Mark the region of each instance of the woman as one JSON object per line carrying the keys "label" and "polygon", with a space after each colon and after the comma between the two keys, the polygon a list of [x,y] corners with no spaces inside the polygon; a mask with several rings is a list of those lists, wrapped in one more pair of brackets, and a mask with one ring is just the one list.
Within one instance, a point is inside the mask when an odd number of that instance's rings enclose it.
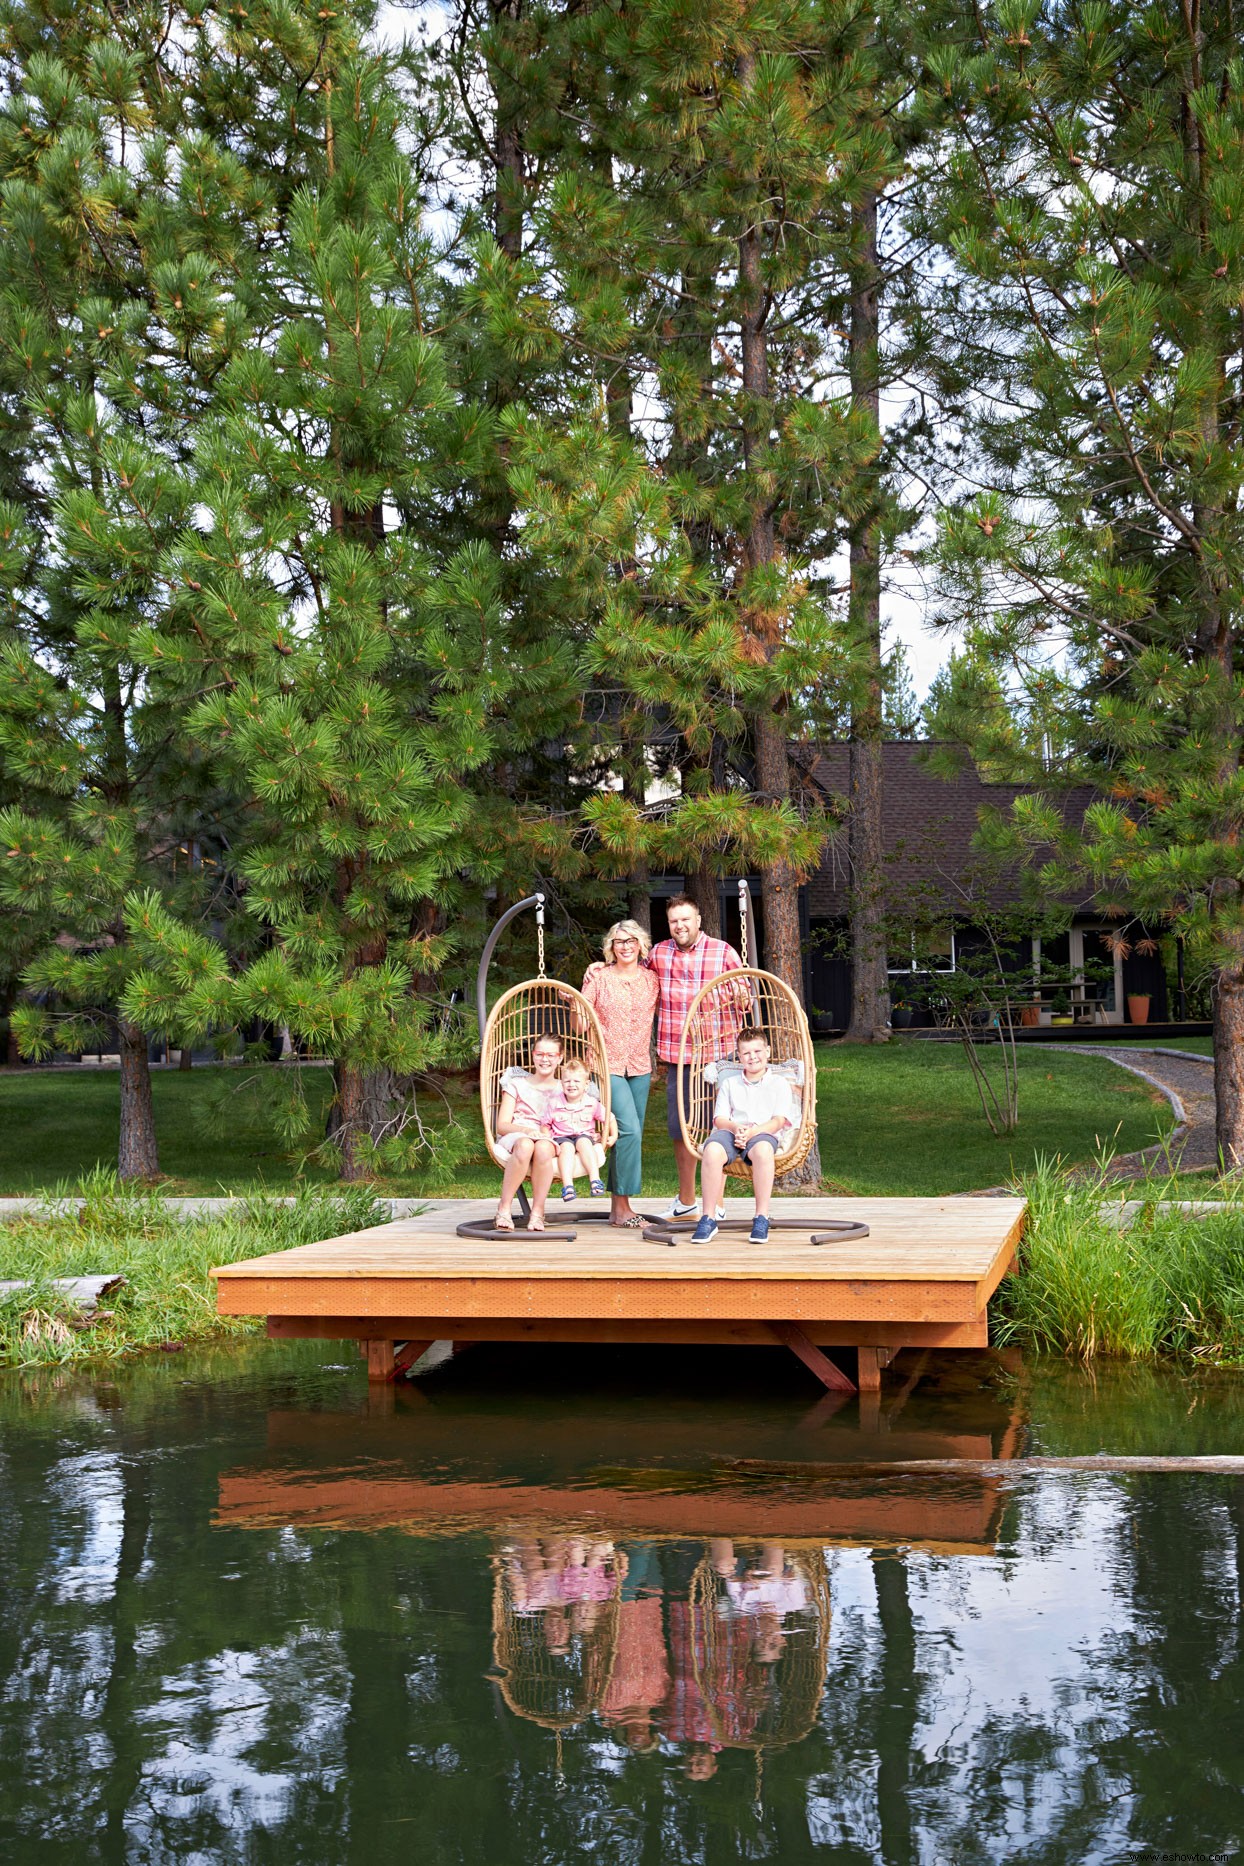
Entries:
{"label": "woman", "polygon": [[563,1058],[563,1042],[555,1035],[542,1035],[533,1043],[531,1075],[519,1085],[505,1090],[501,1097],[496,1126],[496,1148],[505,1158],[501,1194],[493,1228],[512,1232],[514,1225],[511,1207],[516,1192],[530,1172],[532,1183],[531,1209],[526,1228],[529,1233],[545,1230],[545,1205],[557,1164],[556,1148],[547,1128],[548,1106],[558,1088],[557,1073]]}
{"label": "woman", "polygon": [[642,1136],[651,1078],[651,1031],[659,994],[658,980],[645,965],[651,938],[634,919],[614,923],[602,940],[605,965],[593,964],[583,980],[583,995],[595,1010],[603,1032],[610,1075],[612,1111],[617,1121],[618,1139],[610,1160],[611,1222],[614,1226],[639,1229],[646,1220],[633,1211],[630,1200],[642,1191]]}

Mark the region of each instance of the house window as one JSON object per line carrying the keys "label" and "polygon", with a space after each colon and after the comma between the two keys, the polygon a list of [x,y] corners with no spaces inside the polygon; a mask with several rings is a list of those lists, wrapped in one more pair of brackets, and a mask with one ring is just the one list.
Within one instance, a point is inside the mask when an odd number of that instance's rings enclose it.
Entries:
{"label": "house window", "polygon": [[908,952],[904,954],[891,951],[887,957],[887,972],[894,976],[935,973],[950,974],[956,971],[956,937],[954,927],[947,925],[940,927],[928,927],[911,930],[907,937]]}

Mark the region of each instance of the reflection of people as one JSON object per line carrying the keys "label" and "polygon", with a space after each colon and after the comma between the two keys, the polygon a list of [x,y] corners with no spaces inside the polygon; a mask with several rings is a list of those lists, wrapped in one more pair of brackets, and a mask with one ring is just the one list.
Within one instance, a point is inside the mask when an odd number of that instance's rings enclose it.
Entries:
{"label": "reflection of people", "polygon": [[646,965],[650,944],[648,933],[634,920],[623,920],[610,927],[602,941],[605,963],[590,966],[583,982],[583,995],[596,1012],[605,1041],[610,1081],[611,1106],[617,1121],[618,1137],[610,1163],[611,1224],[639,1229],[645,1220],[633,1211],[629,1200],[642,1192],[642,1138],[651,1078],[652,1025],[660,990],[656,975]]}
{"label": "reflection of people", "polygon": [[[711,1778],[723,1747],[760,1748],[797,1740],[812,1727],[824,1682],[829,1600],[797,1557],[793,1562],[782,1544],[769,1542],[742,1558],[729,1538],[714,1538],[710,1544],[637,1544],[631,1553],[580,1533],[509,1542],[498,1561],[509,1603],[494,1618],[498,1664],[506,1670],[506,1702],[537,1720],[562,1729],[592,1713],[633,1753],[649,1751],[664,1743],[681,1747],[689,1780]],[[803,1619],[797,1637],[787,1623],[792,1615]]]}
{"label": "reflection of people", "polygon": [[614,1667],[601,1709],[602,1722],[617,1729],[631,1750],[645,1750],[655,1747],[659,1739],[651,1724],[671,1688],[663,1621],[663,1604],[659,1594],[621,1600],[618,1612],[618,1628]]}
{"label": "reflection of people", "polygon": [[[670,938],[653,946],[648,962],[660,986],[657,1033],[657,1057],[669,1065],[667,1081],[667,1128],[673,1142],[679,1182],[678,1196],[666,1216],[679,1219],[694,1214],[698,1207],[695,1189],[697,1158],[683,1141],[678,1106],[678,1062],[680,1041],[694,997],[704,985],[743,964],[737,952],[724,941],[708,937],[702,930],[699,910],[691,899],[681,896],[667,902]],[[711,1036],[712,1061],[730,1056],[746,1019],[750,1001],[744,981],[738,982],[738,997],[724,997],[716,1006],[716,1026]]]}

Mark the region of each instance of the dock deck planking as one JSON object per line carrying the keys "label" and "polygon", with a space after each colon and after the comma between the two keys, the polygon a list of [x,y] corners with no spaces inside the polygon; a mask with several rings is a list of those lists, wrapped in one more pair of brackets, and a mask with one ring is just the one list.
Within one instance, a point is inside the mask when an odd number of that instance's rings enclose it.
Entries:
{"label": "dock deck planking", "polygon": [[782,1199],[781,1216],[806,1221],[810,1232],[830,1218],[859,1218],[871,1227],[868,1239],[815,1246],[795,1232],[775,1232],[764,1247],[723,1231],[707,1247],[681,1241],[672,1249],[602,1225],[583,1226],[573,1240],[523,1234],[501,1241],[457,1237],[459,1221],[489,1215],[488,1203],[468,1203],[215,1269],[220,1313],[265,1315],[274,1336],[354,1337],[367,1346],[369,1372],[378,1380],[391,1376],[393,1341],[442,1338],[771,1343],[801,1331],[808,1346],[856,1346],[867,1385],[880,1377],[876,1351],[904,1346],[982,1346],[987,1344],[987,1303],[1012,1261],[1024,1221],[1025,1201],[1012,1198],[878,1199]]}

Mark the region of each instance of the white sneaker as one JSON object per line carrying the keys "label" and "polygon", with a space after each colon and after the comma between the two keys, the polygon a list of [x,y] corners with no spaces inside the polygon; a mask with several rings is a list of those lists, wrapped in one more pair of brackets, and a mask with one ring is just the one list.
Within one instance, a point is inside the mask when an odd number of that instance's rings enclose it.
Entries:
{"label": "white sneaker", "polygon": [[[670,1208],[658,1216],[665,1220],[680,1220],[699,1216],[701,1209],[701,1202],[699,1198],[684,1206],[676,1197]],[[718,1206],[715,1215],[718,1223],[727,1217],[724,1204]]]}
{"label": "white sneaker", "polygon": [[700,1210],[700,1202],[698,1198],[684,1206],[676,1196],[671,1207],[658,1215],[665,1220],[681,1220],[692,1217],[698,1217]]}

